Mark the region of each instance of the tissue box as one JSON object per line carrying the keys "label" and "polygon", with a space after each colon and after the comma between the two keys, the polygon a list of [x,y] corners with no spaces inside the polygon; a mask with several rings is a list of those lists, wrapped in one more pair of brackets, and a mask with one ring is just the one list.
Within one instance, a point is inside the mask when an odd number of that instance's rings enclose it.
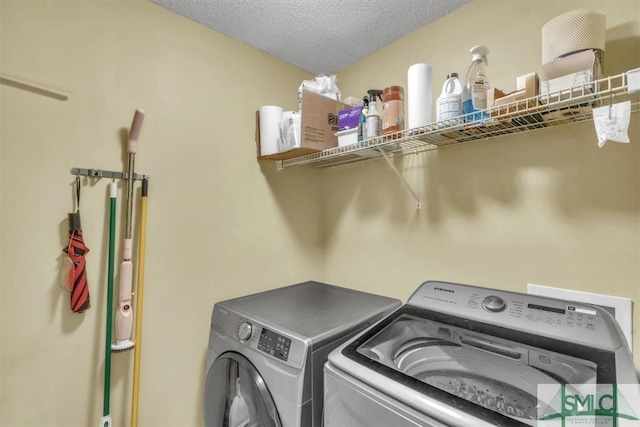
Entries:
{"label": "tissue box", "polygon": [[358,128],[359,121],[362,113],[362,106],[358,106],[352,108],[341,110],[338,115],[338,131],[343,131],[349,129]]}

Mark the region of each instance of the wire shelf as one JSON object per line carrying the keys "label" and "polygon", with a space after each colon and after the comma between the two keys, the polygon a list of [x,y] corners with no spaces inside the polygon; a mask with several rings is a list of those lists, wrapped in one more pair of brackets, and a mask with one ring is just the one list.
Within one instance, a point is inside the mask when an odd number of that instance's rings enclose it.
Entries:
{"label": "wire shelf", "polygon": [[[627,94],[628,90],[627,73],[622,73],[553,93],[545,94],[438,122],[366,140],[356,144],[342,147],[336,147],[315,153],[284,160],[278,160],[278,168],[309,164],[315,167],[332,167],[372,160],[399,156],[437,149],[442,147],[531,131],[562,125],[592,120],[592,112],[593,108],[618,102],[623,98],[630,98]],[[640,101],[637,96],[631,103],[632,112],[640,112]]]}

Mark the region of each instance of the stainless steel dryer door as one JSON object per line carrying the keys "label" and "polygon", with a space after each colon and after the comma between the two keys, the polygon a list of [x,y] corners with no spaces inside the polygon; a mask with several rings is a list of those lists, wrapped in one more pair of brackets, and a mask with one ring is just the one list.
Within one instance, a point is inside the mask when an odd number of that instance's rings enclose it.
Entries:
{"label": "stainless steel dryer door", "polygon": [[204,396],[204,408],[205,426],[210,427],[282,427],[274,401],[262,377],[250,361],[239,353],[227,352],[217,358],[207,373]]}

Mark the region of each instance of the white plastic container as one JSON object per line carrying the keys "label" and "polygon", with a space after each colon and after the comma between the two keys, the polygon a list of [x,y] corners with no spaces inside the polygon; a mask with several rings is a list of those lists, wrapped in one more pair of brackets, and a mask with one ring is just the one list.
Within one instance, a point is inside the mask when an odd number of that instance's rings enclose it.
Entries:
{"label": "white plastic container", "polygon": [[441,94],[437,99],[436,105],[437,117],[436,121],[448,120],[460,116],[462,113],[462,99],[463,87],[458,77],[458,73],[451,73],[443,85]]}
{"label": "white plastic container", "polygon": [[358,128],[348,129],[335,133],[338,139],[338,147],[342,147],[358,143]]}
{"label": "white plastic container", "polygon": [[[462,106],[464,114],[469,114],[481,110],[487,109],[487,92],[491,87],[489,80],[486,75],[486,66],[488,65],[487,56],[489,52],[488,48],[484,46],[475,46],[469,51],[472,55],[472,62],[469,68],[466,76],[462,99],[463,103]],[[481,119],[481,115],[474,115],[470,117],[473,121]]]}

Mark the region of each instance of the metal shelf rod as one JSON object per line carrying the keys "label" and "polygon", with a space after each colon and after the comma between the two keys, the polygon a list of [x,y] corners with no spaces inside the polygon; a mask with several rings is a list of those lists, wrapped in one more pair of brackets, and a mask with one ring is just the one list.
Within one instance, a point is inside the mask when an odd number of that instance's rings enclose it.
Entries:
{"label": "metal shelf rod", "polygon": [[388,164],[398,177],[404,184],[414,198],[416,202],[416,208],[421,210],[421,203],[420,199],[407,181],[406,181],[402,175],[393,164],[388,156],[384,152],[382,148],[378,148],[380,153],[387,162]]}

